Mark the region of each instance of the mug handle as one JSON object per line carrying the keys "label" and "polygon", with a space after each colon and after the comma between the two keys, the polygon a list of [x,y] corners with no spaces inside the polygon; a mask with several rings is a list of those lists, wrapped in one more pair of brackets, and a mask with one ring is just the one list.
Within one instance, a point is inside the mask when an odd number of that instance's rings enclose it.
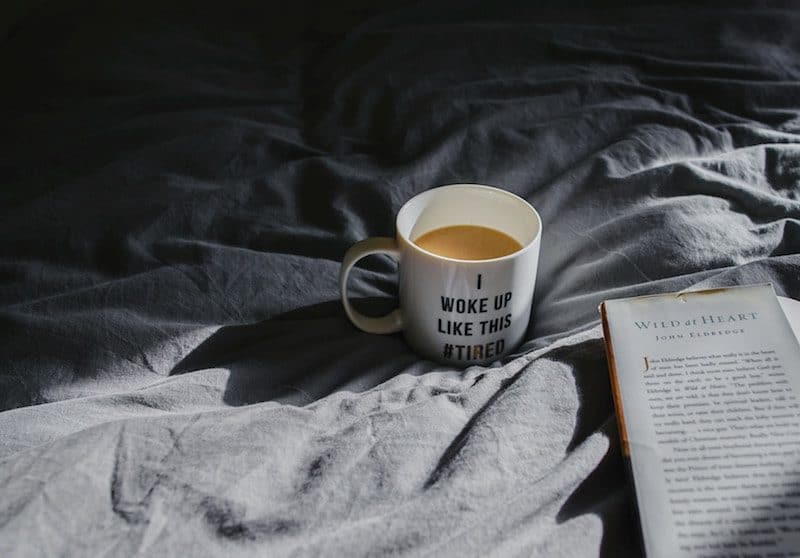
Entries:
{"label": "mug handle", "polygon": [[354,309],[351,305],[347,295],[347,281],[352,268],[362,258],[372,254],[386,254],[399,261],[400,253],[395,239],[387,237],[374,237],[357,242],[347,251],[342,261],[339,280],[342,304],[348,317],[354,325],[363,331],[370,333],[383,334],[393,333],[399,331],[403,328],[403,322],[400,308],[394,310],[385,316],[376,318],[365,316]]}

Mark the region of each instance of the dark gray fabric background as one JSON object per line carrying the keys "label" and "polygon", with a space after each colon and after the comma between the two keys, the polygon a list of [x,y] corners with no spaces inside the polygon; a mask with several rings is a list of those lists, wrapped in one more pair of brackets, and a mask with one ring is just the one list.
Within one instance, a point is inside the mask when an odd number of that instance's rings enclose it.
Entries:
{"label": "dark gray fabric background", "polygon": [[[560,2],[533,6],[413,5],[379,13],[358,8],[342,14],[321,6],[309,21],[296,6],[281,11],[228,4],[226,12],[148,7],[112,14],[91,3],[34,12],[0,46],[4,81],[0,112],[0,556],[202,555],[251,556],[496,555],[588,556],[638,554],[637,528],[620,452],[596,310],[602,299],[692,287],[772,281],[780,294],[800,297],[800,15],[788,4],[583,8]],[[365,236],[393,234],[393,215],[406,200],[429,187],[462,180],[502,186],[537,206],[545,223],[534,311],[521,355],[486,368],[450,369],[417,358],[399,337],[361,334],[346,321],[338,301],[337,264],[349,245]],[[375,313],[391,307],[396,293],[394,264],[375,257],[351,282],[352,291]]]}

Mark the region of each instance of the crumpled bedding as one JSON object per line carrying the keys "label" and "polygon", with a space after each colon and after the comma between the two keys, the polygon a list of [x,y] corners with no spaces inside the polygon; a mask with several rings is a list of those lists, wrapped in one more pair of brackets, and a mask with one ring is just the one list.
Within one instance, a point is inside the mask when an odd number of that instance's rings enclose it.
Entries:
{"label": "crumpled bedding", "polygon": [[[229,5],[230,13],[145,8],[101,18],[92,2],[32,13],[0,45],[7,78],[2,95],[0,228],[0,555],[453,556],[615,556],[641,553],[632,495],[619,446],[596,307],[604,299],[688,288],[771,282],[779,294],[800,297],[800,17],[790,3],[728,4],[723,8],[659,5],[601,9],[563,3],[399,5],[348,27],[325,11],[310,23],[298,12]],[[337,264],[350,244],[365,237],[393,235],[393,215],[406,200],[431,186],[472,181],[504,187],[534,203],[545,222],[536,292],[526,343],[513,355],[488,367],[449,368],[416,357],[399,335],[373,336],[352,328],[338,303]],[[364,311],[379,314],[396,305],[396,267],[374,256],[351,278],[351,291]]]}

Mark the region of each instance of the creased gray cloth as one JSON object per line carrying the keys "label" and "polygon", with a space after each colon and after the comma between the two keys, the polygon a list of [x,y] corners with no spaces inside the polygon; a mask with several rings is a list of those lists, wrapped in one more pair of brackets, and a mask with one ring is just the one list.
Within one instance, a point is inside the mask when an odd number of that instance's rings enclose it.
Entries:
{"label": "creased gray cloth", "polygon": [[[620,452],[596,305],[608,298],[697,287],[772,281],[780,295],[800,296],[800,18],[791,4],[728,5],[725,9],[672,6],[570,9],[564,3],[412,6],[372,16],[351,30],[323,12],[315,21],[232,5],[224,16],[197,9],[100,17],[94,3],[38,12],[20,23],[0,46],[4,75],[0,165],[0,556],[162,555],[290,556],[465,555],[619,556],[640,552],[633,500]],[[417,358],[400,337],[360,333],[348,323],[338,303],[338,263],[348,246],[362,237],[393,234],[393,215],[408,198],[431,187],[452,182],[484,182],[514,191],[538,207],[545,225],[534,309],[526,342],[513,357],[489,367],[447,368]],[[375,257],[351,280],[351,290],[363,308],[379,314],[395,305],[395,266]]]}

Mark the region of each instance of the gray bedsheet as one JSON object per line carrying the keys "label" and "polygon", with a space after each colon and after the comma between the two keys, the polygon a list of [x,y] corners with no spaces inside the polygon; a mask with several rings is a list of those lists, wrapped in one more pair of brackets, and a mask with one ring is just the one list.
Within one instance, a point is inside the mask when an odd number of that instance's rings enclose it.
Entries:
{"label": "gray bedsheet", "polygon": [[[781,295],[800,297],[800,18],[789,3],[718,9],[661,6],[615,9],[459,5],[411,7],[376,15],[348,32],[326,11],[310,23],[256,9],[218,18],[210,13],[107,17],[102,26],[79,10],[100,10],[93,4],[30,16],[0,46],[5,75],[0,142],[0,556],[227,555],[257,556],[492,555],[592,556],[639,553],[638,528],[618,441],[596,308],[603,299],[692,287],[771,281]],[[487,367],[448,368],[417,358],[398,335],[374,336],[350,326],[338,304],[337,264],[349,245],[365,236],[393,234],[393,215],[408,198],[432,186],[461,181],[498,185],[523,196],[539,209],[545,225],[535,303],[527,340],[515,356]],[[350,284],[363,306],[379,313],[395,304],[395,267],[376,257]]]}

